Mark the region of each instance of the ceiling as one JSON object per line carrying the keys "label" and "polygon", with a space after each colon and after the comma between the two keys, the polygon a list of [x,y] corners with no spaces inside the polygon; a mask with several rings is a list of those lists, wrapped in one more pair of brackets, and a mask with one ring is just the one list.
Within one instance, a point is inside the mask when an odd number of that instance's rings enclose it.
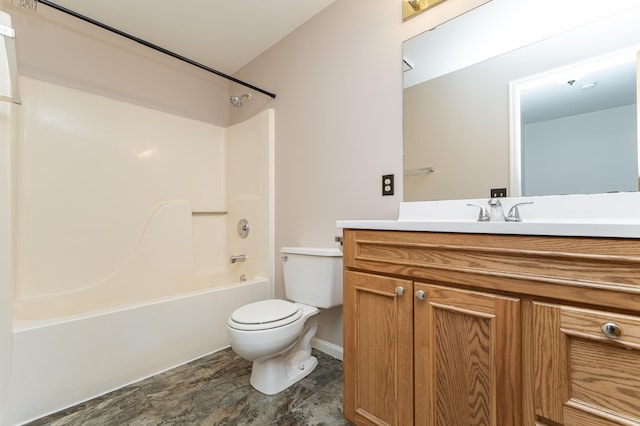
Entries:
{"label": "ceiling", "polygon": [[[52,0],[51,2],[190,59],[227,74],[233,74],[323,9],[336,0],[295,1],[287,0],[100,0]],[[46,4],[40,3],[37,8],[48,8]]]}

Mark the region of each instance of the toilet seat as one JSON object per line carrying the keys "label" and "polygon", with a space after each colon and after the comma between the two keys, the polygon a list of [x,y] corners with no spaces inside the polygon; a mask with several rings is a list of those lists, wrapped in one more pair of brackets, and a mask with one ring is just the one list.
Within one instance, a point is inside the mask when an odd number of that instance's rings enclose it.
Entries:
{"label": "toilet seat", "polygon": [[280,327],[296,321],[302,316],[302,308],[296,304],[283,300],[275,299],[271,299],[252,303],[241,307],[231,314],[228,323],[231,328],[248,331],[257,330],[265,330]]}

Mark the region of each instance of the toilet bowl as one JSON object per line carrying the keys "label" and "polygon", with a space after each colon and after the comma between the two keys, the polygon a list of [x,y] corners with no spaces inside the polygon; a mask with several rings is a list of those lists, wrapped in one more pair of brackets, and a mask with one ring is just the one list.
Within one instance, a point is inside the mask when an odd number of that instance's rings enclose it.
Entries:
{"label": "toilet bowl", "polygon": [[[278,318],[279,314],[274,314],[271,319],[263,323],[248,323],[234,320],[234,314],[228,319],[228,330],[233,349],[240,357],[253,362],[250,382],[252,386],[263,393],[270,395],[278,393],[312,372],[317,364],[317,359],[311,355],[311,340],[317,329],[317,323],[315,315],[319,313],[318,309],[311,306],[274,299],[252,303],[242,308],[262,310],[266,311],[274,306],[274,302],[279,305],[290,304],[295,313],[286,318]],[[237,314],[235,318],[243,318]]]}
{"label": "toilet bowl", "polygon": [[243,306],[232,313],[228,320],[228,333],[232,348],[240,357],[253,362],[250,383],[258,391],[270,395],[278,393],[310,374],[317,365],[317,359],[311,355],[311,339],[315,336],[317,329],[317,316],[321,309],[340,305],[342,301],[342,253],[336,249],[294,248],[283,248],[285,293],[294,295],[291,301],[276,299],[260,301]]}

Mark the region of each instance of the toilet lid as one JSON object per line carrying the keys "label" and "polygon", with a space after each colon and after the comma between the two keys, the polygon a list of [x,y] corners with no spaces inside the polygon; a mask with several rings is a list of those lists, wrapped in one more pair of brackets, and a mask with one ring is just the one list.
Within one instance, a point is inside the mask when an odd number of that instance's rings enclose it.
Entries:
{"label": "toilet lid", "polygon": [[260,330],[278,327],[294,322],[302,316],[302,309],[297,305],[287,301],[276,299],[271,299],[252,303],[239,308],[232,313],[229,323],[234,328],[245,330]]}

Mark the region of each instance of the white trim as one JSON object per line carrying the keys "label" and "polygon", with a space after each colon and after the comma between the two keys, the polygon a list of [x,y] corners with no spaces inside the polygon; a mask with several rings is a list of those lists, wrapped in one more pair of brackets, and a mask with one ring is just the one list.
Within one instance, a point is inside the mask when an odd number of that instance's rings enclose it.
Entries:
{"label": "white trim", "polygon": [[[267,111],[269,123],[268,133],[269,131],[268,140],[269,145],[268,152],[268,189],[268,231],[268,244],[269,248],[268,257],[268,262],[270,285],[270,297],[275,298],[276,262],[275,243],[276,239],[275,234],[275,157],[275,109],[270,107]],[[278,255],[277,260],[281,259]]]}
{"label": "white trim", "polygon": [[8,38],[14,39],[15,37],[15,30],[12,28],[8,26],[1,24],[0,25],[0,35],[1,35]]}
{"label": "white trim", "polygon": [[335,358],[341,361],[343,360],[343,348],[339,346],[324,340],[314,337],[311,342],[311,346],[315,349]]}
{"label": "white trim", "polygon": [[521,149],[521,138],[522,134],[521,125],[520,94],[521,81],[513,81],[509,83],[509,87],[510,135],[510,179],[509,196],[514,197],[520,197],[522,193],[521,166],[521,160],[522,156]]}

